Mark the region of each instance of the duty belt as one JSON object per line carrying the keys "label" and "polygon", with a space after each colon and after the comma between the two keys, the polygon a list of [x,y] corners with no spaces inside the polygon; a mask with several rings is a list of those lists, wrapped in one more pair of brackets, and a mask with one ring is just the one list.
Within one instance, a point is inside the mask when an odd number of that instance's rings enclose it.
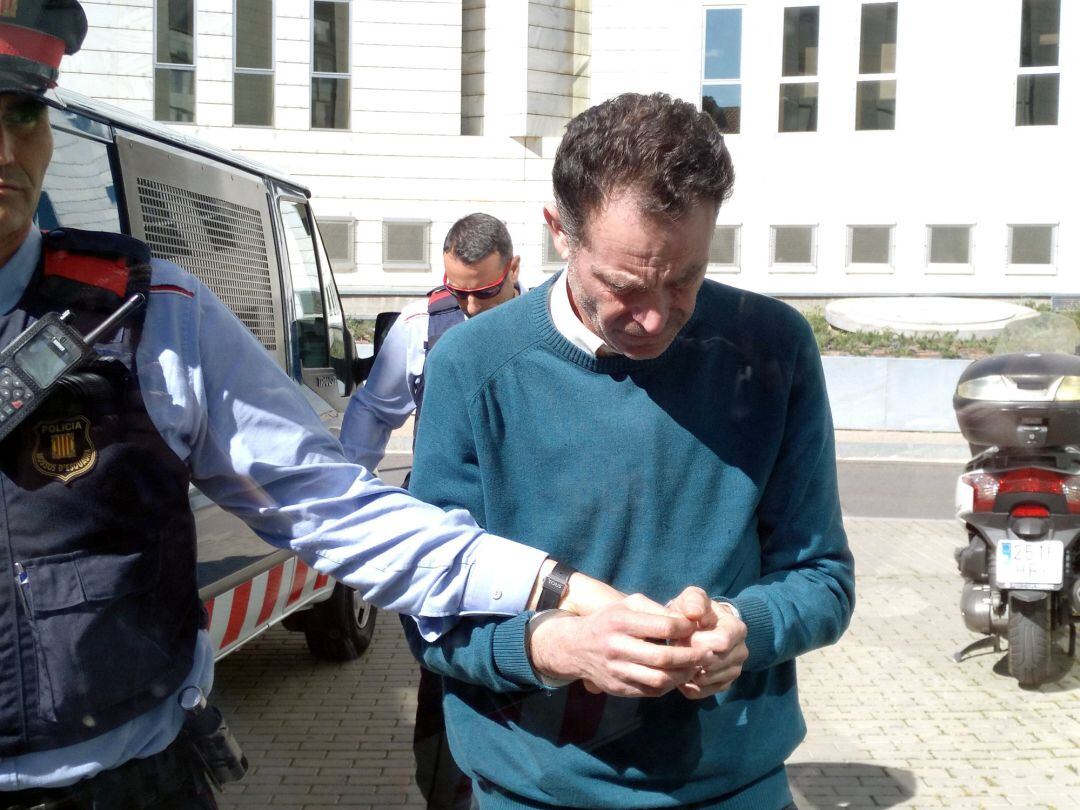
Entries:
{"label": "duty belt", "polygon": [[185,735],[181,735],[164,750],[147,758],[130,760],[122,765],[66,787],[31,789],[9,792],[0,792],[0,807],[4,810],[83,810],[96,807],[126,808],[143,806],[175,795],[181,789],[194,785],[204,786],[208,802],[207,807],[214,807],[211,789],[202,768]]}

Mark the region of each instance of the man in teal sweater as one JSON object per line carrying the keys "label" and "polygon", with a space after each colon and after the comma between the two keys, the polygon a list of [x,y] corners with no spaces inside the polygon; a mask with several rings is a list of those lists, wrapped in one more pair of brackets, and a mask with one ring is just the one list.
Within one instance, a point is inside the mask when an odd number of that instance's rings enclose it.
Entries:
{"label": "man in teal sweater", "polygon": [[450,332],[431,355],[412,484],[417,496],[446,508],[467,508],[487,530],[521,539],[624,591],[643,594],[696,620],[698,630],[683,643],[709,650],[708,661],[661,684],[648,673],[610,678],[611,661],[622,653],[605,642],[604,620],[619,625],[618,612],[581,618],[551,610],[507,619],[475,618],[430,644],[406,625],[414,651],[425,666],[446,676],[445,708],[451,745],[483,808],[694,808],[780,810],[792,802],[783,763],[806,733],[796,693],[795,656],[839,639],[854,608],[853,569],[838,502],[832,428],[820,361],[810,328],[797,312],[778,301],[704,280],[716,215],[733,182],[730,158],[714,123],[692,105],[665,97],[627,94],[585,111],[571,122],[556,156],[553,178],[556,201],[544,214],[568,268],[534,291]]}

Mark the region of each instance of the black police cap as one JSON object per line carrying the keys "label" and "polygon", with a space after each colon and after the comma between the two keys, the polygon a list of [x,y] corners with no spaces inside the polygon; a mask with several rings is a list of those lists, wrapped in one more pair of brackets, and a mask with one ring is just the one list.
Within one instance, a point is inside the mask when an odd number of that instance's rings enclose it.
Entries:
{"label": "black police cap", "polygon": [[0,0],[0,93],[23,93],[38,96],[56,85],[62,55],[77,53],[87,32],[87,20],[78,0]]}

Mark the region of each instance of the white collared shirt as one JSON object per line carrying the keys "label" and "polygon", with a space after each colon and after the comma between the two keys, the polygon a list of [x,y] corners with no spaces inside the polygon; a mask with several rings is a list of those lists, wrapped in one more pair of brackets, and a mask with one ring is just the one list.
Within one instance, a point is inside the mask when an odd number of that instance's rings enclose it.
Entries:
{"label": "white collared shirt", "polygon": [[608,355],[620,355],[602,339],[594,334],[576,315],[571,304],[567,278],[568,270],[565,266],[551,288],[548,304],[549,310],[553,323],[560,334],[578,348],[594,356],[598,355],[601,349]]}

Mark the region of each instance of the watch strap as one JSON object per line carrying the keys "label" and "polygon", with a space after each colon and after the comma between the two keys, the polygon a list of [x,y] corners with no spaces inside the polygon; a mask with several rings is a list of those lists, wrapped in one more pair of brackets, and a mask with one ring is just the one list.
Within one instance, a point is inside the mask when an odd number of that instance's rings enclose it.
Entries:
{"label": "watch strap", "polygon": [[537,612],[558,608],[560,600],[567,589],[570,577],[577,572],[574,568],[562,562],[557,562],[551,572],[545,576],[536,608]]}

